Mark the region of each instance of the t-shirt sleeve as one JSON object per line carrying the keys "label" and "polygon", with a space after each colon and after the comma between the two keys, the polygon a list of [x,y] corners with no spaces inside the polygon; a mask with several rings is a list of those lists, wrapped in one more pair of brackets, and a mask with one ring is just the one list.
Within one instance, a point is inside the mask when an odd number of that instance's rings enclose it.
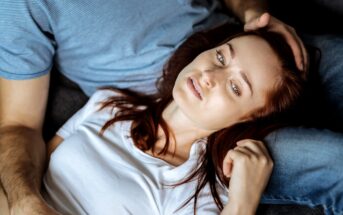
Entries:
{"label": "t-shirt sleeve", "polygon": [[29,79],[41,76],[48,73],[52,66],[53,58],[55,51],[55,43],[53,39],[52,26],[51,19],[47,5],[44,4],[50,1],[27,0],[1,0],[0,7],[0,77],[16,80]]}
{"label": "t-shirt sleeve", "polygon": [[78,111],[58,130],[56,134],[64,139],[65,139],[76,131],[79,126],[83,123],[85,119],[93,113],[97,111],[98,111],[101,106],[101,103],[111,96],[114,96],[119,94],[111,90],[99,90],[94,93],[83,107]]}

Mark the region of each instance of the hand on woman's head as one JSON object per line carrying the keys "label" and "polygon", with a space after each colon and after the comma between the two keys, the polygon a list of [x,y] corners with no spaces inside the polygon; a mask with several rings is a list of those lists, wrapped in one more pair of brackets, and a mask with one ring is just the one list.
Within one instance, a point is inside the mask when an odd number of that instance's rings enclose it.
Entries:
{"label": "hand on woman's head", "polygon": [[279,33],[283,35],[290,46],[293,52],[297,65],[298,69],[305,73],[308,69],[308,54],[304,45],[302,41],[297,34],[294,28],[286,24],[272,16],[268,13],[263,13],[261,15],[251,19],[246,22],[244,26],[245,31],[249,31],[254,30],[261,28],[266,28],[270,31]]}

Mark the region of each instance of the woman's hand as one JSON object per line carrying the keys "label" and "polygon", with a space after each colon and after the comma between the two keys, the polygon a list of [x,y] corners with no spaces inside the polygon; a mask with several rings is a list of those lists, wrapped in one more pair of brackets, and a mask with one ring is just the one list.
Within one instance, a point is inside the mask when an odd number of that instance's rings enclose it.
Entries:
{"label": "woman's hand", "polygon": [[290,46],[295,57],[295,60],[298,68],[305,73],[308,68],[308,57],[307,52],[304,45],[302,41],[297,34],[294,28],[286,24],[267,13],[266,12],[261,14],[251,14],[244,20],[246,21],[244,27],[245,31],[254,30],[265,27],[269,30],[275,32],[279,33],[283,35]]}
{"label": "woman's hand", "polygon": [[228,152],[225,157],[223,163],[223,172],[226,177],[230,177],[229,190],[229,204],[223,209],[229,213],[222,213],[224,214],[236,214],[234,215],[243,214],[245,215],[250,214],[255,214],[258,205],[262,194],[269,180],[273,166],[273,162],[263,142],[249,139],[245,139],[238,142],[236,147]]}

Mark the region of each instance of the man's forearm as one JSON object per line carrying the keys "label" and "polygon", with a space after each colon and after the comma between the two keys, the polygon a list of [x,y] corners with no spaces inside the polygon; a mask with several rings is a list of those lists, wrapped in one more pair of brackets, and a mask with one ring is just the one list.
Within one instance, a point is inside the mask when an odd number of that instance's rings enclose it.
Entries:
{"label": "man's forearm", "polygon": [[241,21],[245,23],[251,19],[262,13],[267,11],[267,0],[224,0],[224,1],[226,5]]}
{"label": "man's forearm", "polygon": [[16,126],[8,126],[4,127],[0,127],[0,179],[10,205],[15,204],[33,195],[39,195],[45,158],[45,144],[39,132],[29,128]]}
{"label": "man's forearm", "polygon": [[9,215],[8,202],[4,192],[3,193],[3,189],[1,185],[0,188],[0,214],[3,215]]}

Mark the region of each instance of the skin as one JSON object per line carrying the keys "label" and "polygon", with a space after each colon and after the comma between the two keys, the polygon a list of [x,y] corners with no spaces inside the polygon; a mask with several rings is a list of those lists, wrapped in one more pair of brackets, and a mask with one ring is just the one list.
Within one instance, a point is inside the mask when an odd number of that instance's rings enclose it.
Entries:
{"label": "skin", "polygon": [[0,214],[4,214],[5,215],[9,214],[8,205],[6,197],[4,192],[2,188],[0,186]]}
{"label": "skin", "polygon": [[[0,170],[0,182],[6,194],[6,198],[9,204],[9,209],[12,215],[31,214],[57,214],[48,207],[43,200],[39,192],[41,179],[45,161],[45,144],[42,137],[42,127],[48,94],[49,88],[49,74],[32,80],[22,80],[20,81],[8,80],[0,78]],[[301,42],[295,32],[286,24],[273,18],[268,19],[260,18],[266,10],[265,1],[247,0],[226,0],[225,3],[228,8],[241,19],[242,23],[251,26],[246,30],[265,27],[278,32],[286,36],[287,40],[291,44],[298,66],[303,61],[306,69],[306,53]],[[57,144],[61,141],[57,136],[50,141]]]}

